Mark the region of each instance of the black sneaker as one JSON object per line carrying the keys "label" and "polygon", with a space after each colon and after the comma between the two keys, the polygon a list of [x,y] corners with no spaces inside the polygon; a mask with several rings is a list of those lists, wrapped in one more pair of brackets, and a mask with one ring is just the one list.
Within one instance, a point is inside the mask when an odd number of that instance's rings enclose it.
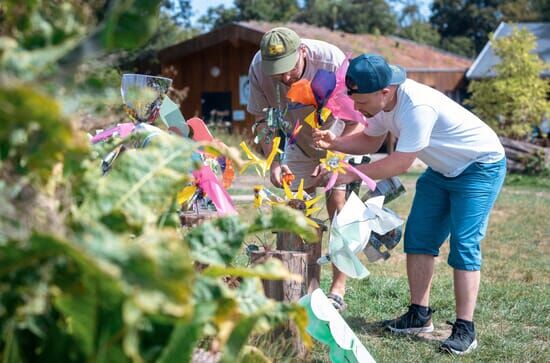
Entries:
{"label": "black sneaker", "polygon": [[454,324],[448,321],[446,322],[453,326],[451,335],[440,346],[441,350],[458,355],[463,355],[469,353],[477,347],[477,343],[474,325],[473,322],[469,322],[459,319],[458,318]]}
{"label": "black sneaker", "polygon": [[386,326],[391,332],[405,334],[409,334],[428,333],[434,330],[431,317],[433,312],[432,308],[427,308],[427,312],[422,313],[424,309],[418,305],[412,304],[409,308],[408,312],[396,319],[389,321]]}

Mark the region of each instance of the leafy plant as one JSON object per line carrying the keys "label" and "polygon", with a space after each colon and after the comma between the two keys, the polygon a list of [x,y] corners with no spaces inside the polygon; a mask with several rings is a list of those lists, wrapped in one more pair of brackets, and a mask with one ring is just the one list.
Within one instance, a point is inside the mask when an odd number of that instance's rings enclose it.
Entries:
{"label": "leafy plant", "polygon": [[490,79],[471,82],[469,87],[472,97],[466,102],[474,107],[474,112],[494,128],[497,133],[512,138],[521,139],[526,137],[532,131],[532,126],[540,123],[546,113],[550,112],[550,103],[547,99],[547,95],[550,90],[550,83],[540,77],[541,72],[548,66],[532,52],[535,47],[536,37],[526,29],[519,30],[515,28],[510,36],[499,38],[492,38],[491,42],[494,53],[502,59],[495,67],[496,76]]}
{"label": "leafy plant", "polygon": [[[81,18],[75,13],[79,27],[74,32],[66,31],[54,43],[47,37],[30,41],[36,29],[35,19],[42,19],[44,23],[64,25],[55,18],[57,12],[82,2],[67,0],[54,5],[37,1],[18,3],[13,1],[0,5],[6,20],[0,47],[0,165],[0,352],[1,362],[189,362],[198,347],[215,352],[224,361],[268,359],[255,349],[246,345],[252,332],[262,333],[291,319],[305,335],[306,314],[300,307],[266,299],[259,280],[297,278],[284,269],[279,261],[268,261],[265,265],[248,268],[233,265],[232,260],[241,250],[244,238],[258,231],[289,230],[310,238],[314,235],[303,216],[288,209],[275,209],[271,215],[260,215],[249,224],[236,217],[221,218],[189,231],[180,229],[175,206],[175,196],[194,168],[191,155],[199,147],[196,143],[169,135],[157,136],[146,149],[124,151],[107,175],[101,176],[98,156],[104,151],[101,146],[90,148],[86,135],[74,127],[72,114],[62,112],[77,108],[81,97],[71,94],[74,80],[66,81],[82,63],[83,57],[96,57],[111,48],[134,48],[144,43],[154,30],[160,1],[123,0],[88,2],[80,10],[90,18]],[[229,274],[240,282],[235,286],[228,286],[223,280]],[[201,272],[195,269],[194,262],[207,262],[211,266]],[[66,99],[56,99],[51,94],[63,95]],[[136,31],[135,24],[146,24]],[[232,156],[232,150],[222,150]]]}

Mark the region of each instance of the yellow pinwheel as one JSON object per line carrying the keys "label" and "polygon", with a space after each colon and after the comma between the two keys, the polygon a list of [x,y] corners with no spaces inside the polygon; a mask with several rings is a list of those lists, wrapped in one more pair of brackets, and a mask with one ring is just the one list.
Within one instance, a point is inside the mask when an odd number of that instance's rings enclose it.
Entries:
{"label": "yellow pinwheel", "polygon": [[239,144],[244,151],[249,161],[245,162],[240,171],[241,175],[249,166],[254,166],[257,172],[260,176],[265,177],[266,173],[269,169],[277,153],[282,153],[279,149],[280,141],[280,137],[273,138],[272,149],[266,160],[260,158],[250,151],[247,145],[244,141]]}
{"label": "yellow pinwheel", "polygon": [[[313,198],[307,199],[308,195],[304,191],[304,181],[305,180],[301,179],[298,189],[294,194],[287,183],[283,182],[283,187],[286,199],[283,203],[290,207],[301,211],[308,217],[322,209],[314,205],[324,196],[320,195]],[[318,224],[311,219],[312,218],[307,218],[307,222],[314,227],[318,227]]]}
{"label": "yellow pinwheel", "polygon": [[321,164],[323,164],[327,170],[327,171],[331,172],[342,173],[346,173],[345,164],[345,154],[337,152],[333,152],[327,149],[327,153],[325,158],[320,159]]}

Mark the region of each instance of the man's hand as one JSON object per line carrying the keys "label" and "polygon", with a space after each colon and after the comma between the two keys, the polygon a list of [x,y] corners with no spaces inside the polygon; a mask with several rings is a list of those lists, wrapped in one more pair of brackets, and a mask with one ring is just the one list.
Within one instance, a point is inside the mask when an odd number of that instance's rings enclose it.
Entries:
{"label": "man's hand", "polygon": [[270,178],[271,182],[274,186],[278,188],[282,188],[282,176],[285,174],[291,174],[291,170],[289,169],[287,165],[282,165],[276,162],[273,162],[270,168]]}
{"label": "man's hand", "polygon": [[326,149],[333,149],[335,145],[335,141],[337,137],[329,130],[325,130],[313,129],[312,135],[313,137],[314,145],[321,148]]}

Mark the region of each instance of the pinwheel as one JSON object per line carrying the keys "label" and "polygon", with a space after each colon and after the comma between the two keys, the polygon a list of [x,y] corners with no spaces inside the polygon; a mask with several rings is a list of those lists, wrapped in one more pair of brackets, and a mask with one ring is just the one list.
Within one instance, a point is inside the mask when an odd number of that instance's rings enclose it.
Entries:
{"label": "pinwheel", "polygon": [[237,214],[235,207],[228,193],[219,182],[215,175],[209,167],[203,165],[200,169],[193,171],[194,182],[193,184],[182,189],[177,196],[177,202],[181,205],[186,204],[188,205],[194,203],[197,198],[208,197],[212,202],[220,215],[228,215]]}
{"label": "pinwheel", "polygon": [[367,185],[370,190],[374,191],[376,187],[376,182],[351,165],[345,161],[345,154],[328,150],[325,158],[320,159],[321,164],[325,167],[326,170],[332,173],[328,182],[325,188],[325,192],[331,189],[334,185],[337,179],[338,175],[343,173],[350,172],[355,174]]}
{"label": "pinwheel", "polygon": [[285,195],[285,199],[276,195],[268,189],[260,185],[256,185],[254,188],[254,205],[257,209],[265,202],[271,205],[285,205],[304,213],[307,218],[307,223],[314,227],[318,227],[318,224],[309,217],[314,213],[320,210],[321,208],[316,206],[316,204],[324,195],[315,196],[314,198],[304,191],[304,182],[302,178],[297,191],[294,194],[287,183],[283,181],[283,186]]}
{"label": "pinwheel", "polygon": [[304,105],[309,105],[314,106],[316,110],[310,116],[315,118],[317,126],[321,126],[330,114],[339,119],[359,122],[365,124],[367,123],[366,118],[359,112],[355,110],[353,100],[348,96],[345,81],[345,77],[349,62],[349,54],[340,67],[335,72],[319,69],[312,80],[301,80],[293,84],[290,88],[287,94],[287,98],[292,102]]}
{"label": "pinwheel", "polygon": [[341,271],[350,277],[361,279],[367,277],[369,273],[356,254],[362,251],[366,254],[369,253],[368,248],[371,243],[371,232],[375,232],[379,235],[384,235],[402,225],[403,221],[394,214],[382,209],[384,196],[374,197],[363,203],[356,194],[352,192],[341,211],[334,216],[331,226],[331,231],[329,242],[328,254],[320,258],[318,262],[320,264],[331,262]]}
{"label": "pinwheel", "polygon": [[[294,209],[300,210],[304,213],[306,217],[309,217],[314,213],[320,210],[321,208],[315,206],[318,201],[323,197],[323,195],[319,195],[313,198],[309,194],[304,191],[304,181],[305,180],[301,179],[298,189],[295,193],[292,192],[289,186],[286,182],[283,182],[283,187],[286,199],[284,203]],[[314,227],[318,227],[318,224],[311,219],[307,218],[307,222]]]}
{"label": "pinwheel", "polygon": [[280,137],[276,137],[273,141],[273,145],[271,151],[266,160],[260,158],[250,151],[247,145],[244,141],[240,143],[240,145],[249,160],[250,161],[245,162],[240,171],[241,175],[249,166],[254,166],[259,176],[265,177],[266,173],[269,169],[277,153],[281,153],[279,149],[280,141],[281,141]]}
{"label": "pinwheel", "polygon": [[320,342],[329,346],[329,357],[333,363],[375,363],[375,361],[368,351],[351,329],[326,296],[321,289],[316,289],[310,294],[306,295],[300,299],[298,303],[305,308],[308,318],[308,324],[306,328],[307,333]]}
{"label": "pinwheel", "polygon": [[278,203],[282,203],[285,201],[281,197],[277,196],[268,189],[261,185],[254,185],[254,207],[259,209],[264,202],[265,201],[270,204]]}

